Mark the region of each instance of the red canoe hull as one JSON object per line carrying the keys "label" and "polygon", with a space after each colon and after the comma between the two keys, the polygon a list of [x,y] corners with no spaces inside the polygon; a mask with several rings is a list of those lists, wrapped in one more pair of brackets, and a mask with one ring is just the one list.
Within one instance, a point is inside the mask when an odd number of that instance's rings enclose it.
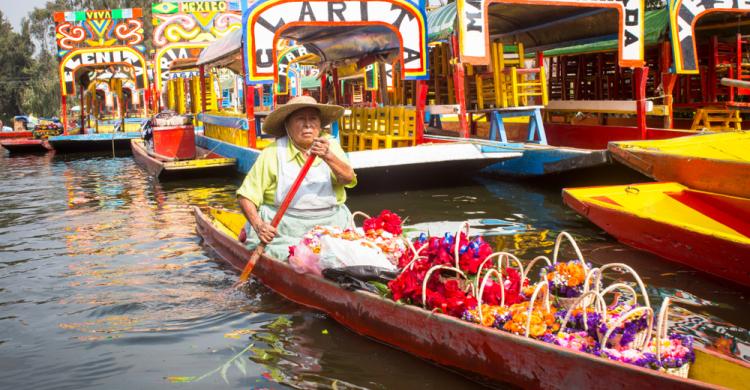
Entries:
{"label": "red canoe hull", "polygon": [[[438,313],[432,313],[414,306],[398,304],[370,293],[346,291],[334,283],[312,275],[296,273],[284,262],[262,257],[256,264],[252,274],[259,281],[286,298],[302,305],[322,311],[338,322],[358,333],[438,364],[477,374],[492,381],[527,388],[659,388],[678,388],[707,387],[705,383],[688,379],[682,379],[662,373],[599,358],[523,337],[469,323]],[[207,245],[213,248],[222,259],[238,271],[242,270],[251,253],[238,241],[215,228],[207,216],[195,207],[198,231]]]}
{"label": "red canoe hull", "polygon": [[750,245],[723,239],[707,234],[702,234],[676,226],[659,222],[576,199],[563,190],[563,199],[564,203],[625,244],[657,255],[661,257],[687,266],[719,278],[750,287]]}
{"label": "red canoe hull", "polygon": [[34,139],[6,139],[1,141],[0,140],[0,145],[7,150],[12,153],[35,153],[46,152],[50,150],[46,144],[44,140]]}

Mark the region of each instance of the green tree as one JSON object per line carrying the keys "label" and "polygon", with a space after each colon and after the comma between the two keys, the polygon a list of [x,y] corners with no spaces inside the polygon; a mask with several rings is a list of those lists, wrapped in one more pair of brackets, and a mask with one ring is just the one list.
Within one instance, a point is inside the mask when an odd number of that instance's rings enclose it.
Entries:
{"label": "green tree", "polygon": [[20,96],[22,91],[31,81],[28,71],[33,62],[31,55],[33,47],[27,35],[19,34],[13,31],[12,26],[0,10],[0,57],[3,61],[0,61],[0,118],[7,123],[14,116],[22,113],[21,101]]}
{"label": "green tree", "polygon": [[[26,36],[30,46],[34,43],[33,49],[29,47],[27,57],[34,53],[34,57],[26,66],[29,75],[33,75],[33,82],[27,82],[22,90],[17,91],[16,100],[20,102],[23,111],[41,116],[58,116],[60,111],[60,94],[58,62],[55,35],[55,24],[53,20],[53,13],[61,11],[84,10],[99,10],[123,8],[143,8],[144,34],[145,38],[144,43],[149,51],[152,46],[150,39],[151,35],[151,4],[158,0],[54,0],[47,2],[45,6],[36,8],[23,20],[24,30],[22,35]],[[0,103],[5,98],[0,94]]]}

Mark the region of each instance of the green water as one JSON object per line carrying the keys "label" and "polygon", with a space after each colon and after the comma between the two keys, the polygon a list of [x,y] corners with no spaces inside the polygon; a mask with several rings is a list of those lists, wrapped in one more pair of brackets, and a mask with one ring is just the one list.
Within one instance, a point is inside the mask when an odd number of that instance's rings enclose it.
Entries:
{"label": "green water", "polygon": [[[216,205],[235,209],[234,191],[240,183],[240,177],[162,184],[146,175],[129,157],[63,156],[0,156],[0,374],[0,388],[69,389],[198,388],[468,388],[478,386],[461,376],[347,331],[322,314],[288,302],[255,282],[245,294],[229,289],[238,276],[218,264],[212,252],[201,246],[189,206]],[[619,260],[632,265],[643,275],[653,299],[676,294],[701,304],[679,312],[675,327],[694,334],[700,341],[750,361],[750,322],[745,292],[620,244],[561,204],[559,180],[525,183],[479,180],[457,187],[381,193],[353,193],[349,208],[374,213],[387,207],[437,234],[447,221],[482,220],[498,235],[489,240],[497,247],[512,250],[525,260],[548,251],[556,233],[565,229],[584,239],[580,243],[588,259],[596,263]],[[603,180],[586,176],[579,183]],[[171,383],[181,379],[193,382]]]}

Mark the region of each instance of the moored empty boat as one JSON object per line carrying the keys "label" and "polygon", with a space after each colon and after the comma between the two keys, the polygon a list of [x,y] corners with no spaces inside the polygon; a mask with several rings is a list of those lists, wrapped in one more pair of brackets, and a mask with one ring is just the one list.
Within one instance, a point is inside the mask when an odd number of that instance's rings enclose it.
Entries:
{"label": "moored empty boat", "polygon": [[724,279],[746,286],[750,286],[750,205],[749,199],[693,190],[677,183],[646,183],[629,185],[563,189],[563,199],[566,204],[624,243]]}
{"label": "moored empty boat", "polygon": [[196,148],[196,158],[184,160],[180,160],[163,156],[148,150],[141,139],[135,139],[131,141],[131,149],[136,162],[152,175],[162,180],[182,178],[209,177],[226,174],[234,174],[236,160],[232,158],[226,158],[210,151],[200,148]]}
{"label": "moored empty boat", "polygon": [[663,140],[611,142],[608,148],[615,159],[647,176],[660,181],[675,181],[694,189],[750,198],[750,132],[732,132],[689,136]]}
{"label": "moored empty boat", "polygon": [[11,153],[15,154],[26,153],[39,153],[46,152],[50,149],[46,145],[44,140],[40,139],[26,138],[10,138],[6,139],[0,140],[0,145]]}
{"label": "moored empty boat", "polygon": [[[696,359],[690,370],[690,377],[685,379],[652,370],[613,361],[464,321],[442,314],[403,304],[364,291],[348,291],[333,282],[311,274],[295,272],[287,263],[264,256],[256,263],[253,274],[258,280],[289,300],[324,312],[335,320],[356,332],[433,362],[492,380],[526,388],[630,388],[638,386],[672,388],[689,388],[742,387],[750,378],[750,366],[746,363],[700,348],[695,349]],[[213,248],[223,261],[238,271],[243,269],[252,253],[236,238],[245,221],[241,214],[211,209],[207,214],[195,207],[198,232],[206,244]]]}

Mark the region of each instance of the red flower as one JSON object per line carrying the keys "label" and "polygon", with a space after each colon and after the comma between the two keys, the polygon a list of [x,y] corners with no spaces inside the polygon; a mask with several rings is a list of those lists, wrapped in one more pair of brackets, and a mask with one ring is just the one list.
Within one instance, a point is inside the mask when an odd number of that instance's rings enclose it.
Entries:
{"label": "red flower", "polygon": [[383,230],[397,236],[402,234],[402,220],[397,214],[392,212],[389,210],[383,210],[379,216],[366,219],[363,224],[363,230],[366,231],[375,230],[373,231]]}

